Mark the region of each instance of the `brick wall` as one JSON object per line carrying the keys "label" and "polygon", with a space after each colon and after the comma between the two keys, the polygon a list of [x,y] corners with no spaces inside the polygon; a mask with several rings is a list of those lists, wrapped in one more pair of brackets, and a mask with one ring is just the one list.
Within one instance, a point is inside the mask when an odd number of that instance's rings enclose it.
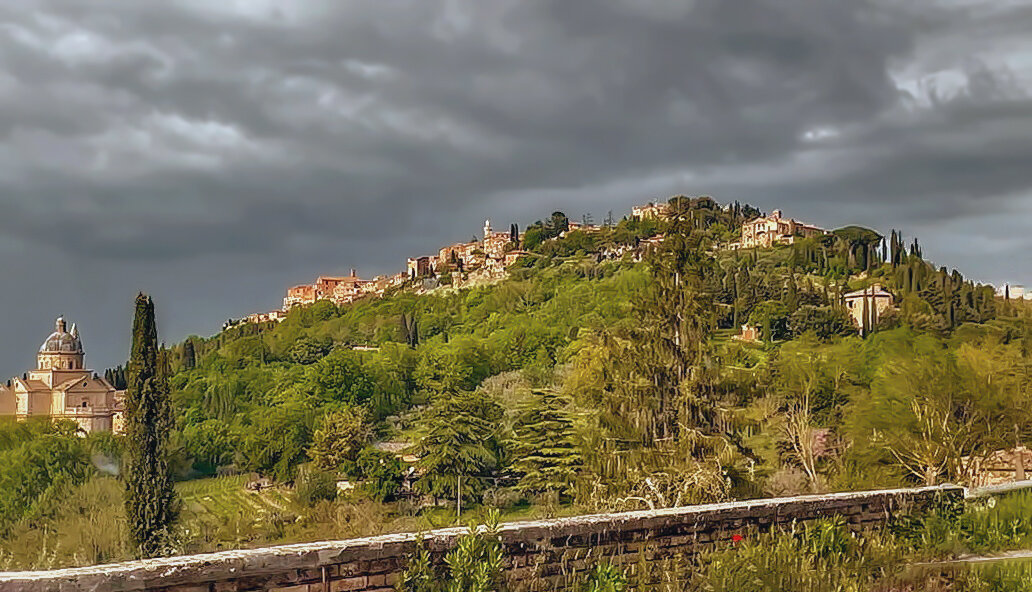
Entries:
{"label": "brick wall", "polygon": [[[514,590],[561,590],[577,573],[590,568],[600,559],[627,566],[631,572],[648,572],[648,567],[682,559],[692,554],[729,541],[733,535],[769,529],[773,525],[839,515],[856,529],[884,523],[888,518],[920,510],[943,497],[963,500],[964,489],[953,485],[929,488],[859,492],[759,500],[505,524],[499,529],[509,562],[508,576]],[[218,592],[264,590],[283,592],[391,591],[414,548],[416,535],[410,533],[349,540],[324,542],[139,561],[111,565],[38,572],[0,573],[0,592],[86,592],[142,590],[168,592]],[[424,543],[439,561],[466,528],[434,530],[424,535]]]}

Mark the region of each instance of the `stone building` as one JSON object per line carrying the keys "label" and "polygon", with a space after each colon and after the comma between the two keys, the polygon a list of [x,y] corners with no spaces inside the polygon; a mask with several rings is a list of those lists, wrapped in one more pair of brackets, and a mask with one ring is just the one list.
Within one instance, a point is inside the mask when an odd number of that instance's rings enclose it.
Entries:
{"label": "stone building", "polygon": [[632,206],[632,217],[639,220],[651,218],[664,218],[670,214],[670,206],[666,203],[650,203],[646,205]]}
{"label": "stone building", "polygon": [[497,232],[492,230],[490,220],[486,220],[484,229],[483,250],[487,258],[500,259],[504,259],[506,249],[512,242],[512,235],[508,232]]}
{"label": "stone building", "polygon": [[316,287],[307,283],[306,285],[300,285],[289,288],[283,302],[283,311],[289,310],[295,306],[300,306],[312,304],[316,301]]}
{"label": "stone building", "polygon": [[534,255],[531,252],[517,249],[518,250],[511,250],[505,254],[504,265],[505,267],[509,267],[518,261],[521,257],[530,256]]}
{"label": "stone building", "polygon": [[742,229],[740,247],[745,248],[761,247],[768,248],[776,244],[792,244],[797,237],[806,237],[819,236],[827,233],[823,229],[794,220],[782,218],[782,211],[774,210],[769,216],[756,218],[743,224]]}
{"label": "stone building", "polygon": [[334,285],[328,297],[337,305],[348,304],[361,297],[366,293],[365,286],[371,282],[358,277],[355,269],[352,269],[349,276],[339,278],[334,278]]}
{"label": "stone building", "polygon": [[747,342],[755,342],[759,341],[760,335],[759,328],[746,323],[741,326],[741,333],[737,335],[732,336],[732,339]]}
{"label": "stone building", "polygon": [[21,421],[33,417],[47,417],[74,421],[83,432],[120,431],[121,425],[123,392],[117,390],[106,380],[84,366],[84,353],[76,325],[69,331],[63,318],[58,318],[54,332],[44,341],[37,355],[37,367],[20,377],[13,378],[5,385],[0,385],[0,416],[12,416]]}
{"label": "stone building", "polygon": [[[844,302],[852,318],[862,334],[877,324],[884,312],[893,306],[893,295],[885,290],[877,283],[864,289],[847,293],[843,295]],[[865,312],[869,316],[865,322]]]}
{"label": "stone building", "polygon": [[407,261],[407,270],[411,278],[415,279],[415,278],[429,275],[432,270],[431,259],[429,256],[421,256],[419,257],[409,258]]}

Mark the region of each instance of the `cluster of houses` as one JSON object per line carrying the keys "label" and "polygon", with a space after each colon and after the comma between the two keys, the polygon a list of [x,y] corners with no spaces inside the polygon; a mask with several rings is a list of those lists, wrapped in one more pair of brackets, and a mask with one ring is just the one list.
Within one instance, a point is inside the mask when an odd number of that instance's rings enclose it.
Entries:
{"label": "cluster of houses", "polygon": [[[413,283],[430,288],[440,285],[440,278],[447,277],[451,286],[456,287],[503,279],[507,268],[519,258],[531,254],[518,248],[525,235],[514,227],[507,231],[494,231],[488,219],[485,223],[482,239],[456,243],[442,248],[435,254],[407,258],[406,269],[395,274],[376,276],[370,279],[361,279],[353,268],[348,276],[319,276],[314,283],[294,286],[287,290],[281,309],[250,315],[243,320],[250,323],[282,321],[290,309],[324,300],[340,305],[345,305],[366,297],[381,297],[389,290]],[[597,226],[570,222],[570,230],[598,231]]]}
{"label": "cluster of houses", "polygon": [[[508,231],[495,231],[488,219],[483,229],[482,239],[456,243],[443,247],[434,254],[407,258],[406,269],[392,275],[376,276],[370,279],[361,279],[353,268],[348,276],[319,276],[314,283],[294,286],[288,289],[279,310],[248,315],[240,322],[259,323],[282,321],[292,307],[308,305],[325,300],[342,306],[367,297],[382,297],[387,291],[415,282],[418,290],[430,290],[444,283],[456,288],[504,279],[507,268],[520,258],[532,254],[518,248],[526,235],[514,226]],[[567,231],[598,232],[602,227],[593,224],[569,221]],[[650,211],[666,213],[665,206],[649,205]],[[226,326],[232,326],[237,321],[230,321]],[[447,282],[441,282],[446,276]]]}

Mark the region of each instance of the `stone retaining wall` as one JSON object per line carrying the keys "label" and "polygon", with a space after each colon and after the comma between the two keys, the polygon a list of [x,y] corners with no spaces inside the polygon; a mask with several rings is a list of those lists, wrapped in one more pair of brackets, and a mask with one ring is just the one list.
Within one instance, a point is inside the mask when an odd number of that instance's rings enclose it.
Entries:
{"label": "stone retaining wall", "polygon": [[[666,561],[678,561],[715,545],[730,545],[732,537],[769,529],[773,525],[839,515],[857,530],[886,522],[889,518],[924,509],[944,498],[963,501],[964,488],[950,486],[781,498],[505,524],[499,530],[507,554],[509,583],[517,590],[561,590],[579,574],[600,560],[625,565],[643,581],[648,581],[650,568]],[[409,533],[340,541],[334,541],[139,561],[110,565],[48,571],[0,573],[0,592],[99,592],[103,591],[218,592],[267,590],[281,592],[385,592],[392,590],[414,549],[417,535]],[[424,544],[438,561],[466,529],[453,527],[423,534]]]}

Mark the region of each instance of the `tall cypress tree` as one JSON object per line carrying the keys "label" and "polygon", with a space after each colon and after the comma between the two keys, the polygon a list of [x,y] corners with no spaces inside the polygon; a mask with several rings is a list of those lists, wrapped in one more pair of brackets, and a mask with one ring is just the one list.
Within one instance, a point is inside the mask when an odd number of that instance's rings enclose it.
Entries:
{"label": "tall cypress tree", "polygon": [[170,531],[178,513],[178,509],[169,462],[168,440],[173,424],[170,394],[167,381],[166,356],[159,350],[153,302],[149,296],[141,293],[137,296],[125,400],[125,435],[127,440],[124,477],[126,490],[125,503],[130,535],[141,557],[150,557],[161,554],[168,544]]}
{"label": "tall cypress tree", "polygon": [[196,354],[192,339],[187,339],[183,345],[182,360],[183,367],[188,370],[195,368],[196,364]]}

